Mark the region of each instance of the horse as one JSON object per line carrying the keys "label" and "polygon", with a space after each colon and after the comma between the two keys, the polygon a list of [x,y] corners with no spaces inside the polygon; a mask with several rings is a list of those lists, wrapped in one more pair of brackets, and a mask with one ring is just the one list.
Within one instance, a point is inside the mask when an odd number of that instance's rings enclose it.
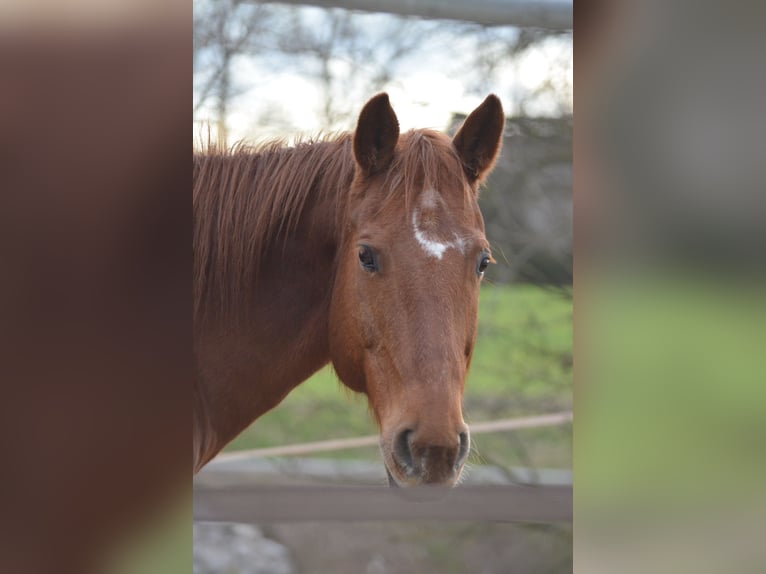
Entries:
{"label": "horse", "polygon": [[379,428],[381,453],[391,487],[426,485],[455,486],[470,450],[469,430],[462,417],[462,398],[476,340],[480,283],[492,258],[478,202],[479,188],[489,175],[499,154],[505,121],[500,99],[491,94],[469,115],[453,138],[428,128],[402,133],[387,93],[380,93],[363,106],[354,132],[302,140],[289,147],[282,142],[195,152],[193,200],[194,222],[194,347],[196,370],[193,391],[193,470],[194,474],[258,417],[278,405],[293,388],[330,362],[343,385],[365,396]]}

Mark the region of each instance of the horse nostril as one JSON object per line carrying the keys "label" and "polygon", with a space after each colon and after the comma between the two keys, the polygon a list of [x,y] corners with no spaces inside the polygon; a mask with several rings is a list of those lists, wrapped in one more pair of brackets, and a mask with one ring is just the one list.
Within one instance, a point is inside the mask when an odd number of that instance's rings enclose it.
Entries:
{"label": "horse nostril", "polygon": [[459,432],[459,438],[460,444],[457,459],[455,464],[455,468],[458,469],[465,461],[468,455],[470,447],[470,438],[468,432]]}
{"label": "horse nostril", "polygon": [[410,429],[406,429],[398,434],[394,442],[394,447],[393,452],[397,461],[406,471],[410,472],[413,467],[413,459],[410,442],[413,431]]}

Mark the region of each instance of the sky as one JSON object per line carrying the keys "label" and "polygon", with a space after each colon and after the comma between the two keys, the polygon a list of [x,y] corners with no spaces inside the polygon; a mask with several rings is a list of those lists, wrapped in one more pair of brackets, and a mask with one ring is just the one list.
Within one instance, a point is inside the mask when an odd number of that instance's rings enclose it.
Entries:
{"label": "sky", "polygon": [[[454,113],[469,113],[492,91],[499,96],[508,115],[515,114],[514,95],[530,92],[547,79],[553,61],[569,63],[565,68],[570,86],[572,81],[572,39],[550,38],[540,46],[530,50],[516,61],[499,70],[484,89],[475,85],[476,79],[468,77],[452,52],[432,48],[440,42],[424,42],[416,57],[405,61],[396,68],[395,79],[383,88],[390,96],[402,130],[428,127],[442,130],[446,129]],[[281,66],[248,58],[236,61],[234,76],[240,92],[231,102],[228,123],[230,143],[239,140],[256,142],[281,137],[316,134],[328,130],[317,110],[321,97],[320,87],[311,77],[289,65]],[[360,110],[366,100],[375,93],[344,94],[351,109]],[[539,115],[553,114],[553,106],[543,98],[535,102],[527,111]],[[462,40],[454,37],[443,40],[457,44],[457,51],[467,52],[471,45],[469,39]],[[199,136],[199,121],[213,115],[203,108],[196,116],[195,135]],[[336,129],[353,130],[355,119],[353,115]],[[333,62],[342,69],[344,62]],[[475,55],[466,53],[466,59]]]}

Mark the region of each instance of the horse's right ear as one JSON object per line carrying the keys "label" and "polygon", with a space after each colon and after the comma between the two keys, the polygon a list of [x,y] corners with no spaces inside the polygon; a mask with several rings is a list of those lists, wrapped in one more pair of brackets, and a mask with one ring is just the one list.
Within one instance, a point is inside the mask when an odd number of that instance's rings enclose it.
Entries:
{"label": "horse's right ear", "polygon": [[353,142],[354,155],[357,163],[365,175],[372,175],[386,168],[392,159],[399,135],[399,122],[390,104],[388,94],[382,93],[375,96],[367,102],[360,114]]}

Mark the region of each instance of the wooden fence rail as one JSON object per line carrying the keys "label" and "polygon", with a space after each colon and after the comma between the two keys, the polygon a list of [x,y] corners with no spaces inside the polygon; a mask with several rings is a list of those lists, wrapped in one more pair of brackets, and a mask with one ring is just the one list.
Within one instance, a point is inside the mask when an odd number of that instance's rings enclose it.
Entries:
{"label": "wooden fence rail", "polygon": [[[464,485],[454,489],[423,487],[416,489],[392,489],[382,486],[361,485],[351,486],[304,484],[257,484],[264,471],[256,463],[270,457],[304,454],[374,445],[379,441],[377,435],[227,453],[220,455],[198,475],[194,488],[194,521],[255,523],[293,521],[435,520],[527,522],[532,523],[572,522],[572,495],[571,476],[567,483],[501,486],[494,484]],[[572,412],[565,412],[531,417],[493,421],[471,425],[472,433],[505,431],[565,424],[572,421]],[[531,471],[537,482],[541,477]]]}
{"label": "wooden fence rail", "polygon": [[572,486],[463,486],[451,490],[439,487],[422,487],[405,491],[383,487],[271,486],[256,486],[220,489],[196,486],[194,492],[194,521],[254,523],[308,521],[491,521],[534,523],[549,523],[572,522]]}
{"label": "wooden fence rail", "polygon": [[416,16],[432,19],[446,19],[473,22],[488,26],[506,25],[522,27],[534,27],[558,30],[568,30],[573,28],[573,0],[387,0],[383,3],[379,0],[250,0],[263,3],[279,3],[318,6],[324,8],[341,8],[369,12],[385,12],[405,16]]}
{"label": "wooden fence rail", "polygon": [[[317,453],[378,445],[379,438],[376,434],[362,437],[329,440],[231,452],[219,454],[214,460],[219,461],[229,461],[249,459],[255,457],[276,457],[292,455],[308,455]],[[506,419],[470,424],[470,430],[472,434],[477,434],[561,425],[571,423],[573,419],[573,414],[570,410],[565,412],[518,418]]]}

